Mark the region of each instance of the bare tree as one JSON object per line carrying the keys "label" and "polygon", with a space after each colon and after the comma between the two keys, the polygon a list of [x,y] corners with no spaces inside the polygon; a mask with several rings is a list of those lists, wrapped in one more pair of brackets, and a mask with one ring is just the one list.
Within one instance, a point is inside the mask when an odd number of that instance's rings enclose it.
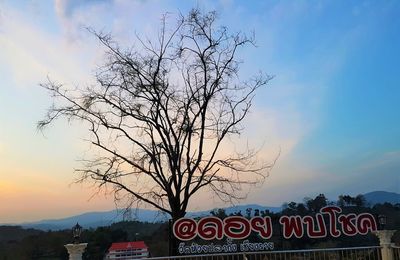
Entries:
{"label": "bare tree", "polygon": [[241,33],[232,34],[224,27],[216,26],[216,12],[202,13],[193,9],[186,17],[181,16],[172,30],[167,25],[165,16],[155,41],[137,37],[137,48],[123,49],[108,35],[91,31],[107,49],[105,62],[95,75],[96,84],[89,87],[77,87],[73,89],[50,80],[40,86],[49,90],[55,101],[44,120],[38,122],[38,128],[43,129],[59,117],[86,122],[90,131],[90,142],[98,151],[95,157],[85,161],[81,169],[75,169],[79,174],[79,181],[93,181],[99,187],[111,187],[117,199],[123,197],[131,203],[144,202],[168,214],[175,220],[185,215],[190,199],[203,188],[211,189],[221,200],[230,201],[245,197],[243,185],[252,185],[263,181],[272,165],[256,160],[256,151],[251,149],[226,155],[220,148],[228,136],[240,134],[243,129],[242,121],[248,113],[256,90],[266,84],[272,77],[260,74],[246,81],[240,81],[238,77],[239,60],[235,57],[239,48],[254,42]]}

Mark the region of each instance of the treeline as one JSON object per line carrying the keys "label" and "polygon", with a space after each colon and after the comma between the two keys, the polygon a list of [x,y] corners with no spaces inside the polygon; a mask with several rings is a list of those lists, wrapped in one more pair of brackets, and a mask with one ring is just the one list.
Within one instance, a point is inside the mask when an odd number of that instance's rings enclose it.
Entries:
{"label": "treeline", "polygon": [[[273,235],[270,241],[274,242],[276,250],[302,249],[311,248],[342,247],[363,246],[378,245],[379,243],[375,235],[369,234],[364,236],[358,235],[350,237],[343,235],[337,238],[331,237],[329,234],[326,238],[312,239],[306,236],[299,238],[284,239],[282,233],[281,226],[277,224],[281,216],[292,216],[296,215],[303,216],[309,215],[313,216],[326,206],[338,206],[342,209],[344,214],[354,213],[356,214],[365,213],[369,213],[373,215],[377,218],[381,214],[386,216],[387,222],[384,229],[398,230],[392,239],[396,244],[400,244],[400,203],[394,204],[388,203],[380,204],[376,204],[372,206],[368,205],[363,195],[358,195],[354,197],[347,195],[340,195],[337,201],[329,201],[324,194],[320,194],[314,198],[306,198],[301,202],[288,202],[283,204],[281,212],[275,213],[268,210],[263,210],[248,208],[244,212],[240,211],[227,215],[224,209],[217,209],[209,212],[214,216],[222,219],[229,216],[236,215],[248,218],[255,216],[270,216],[273,224]],[[252,235],[250,239],[256,242],[262,242],[257,236]]]}
{"label": "treeline", "polygon": [[[0,260],[16,260],[35,259],[39,260],[62,259],[68,259],[68,255],[64,245],[72,242],[72,230],[48,231],[46,232],[32,229],[26,230],[18,226],[0,226]],[[101,227],[94,229],[87,229],[82,232],[81,240],[88,243],[86,251],[83,258],[92,260],[103,259],[112,242],[120,242],[140,240],[144,240],[150,248],[150,252],[155,252],[159,255],[168,255],[168,246],[167,242],[168,236],[168,225],[163,223],[148,223],[133,221],[122,221],[107,227]]]}
{"label": "treeline", "polygon": [[[168,223],[146,223],[134,221],[124,221],[105,227],[84,230],[82,234],[82,241],[89,243],[83,259],[103,259],[112,242],[143,240],[149,247],[152,256],[164,256],[168,254],[168,243],[170,236]],[[0,226],[0,260],[31,259],[69,259],[64,245],[72,242],[72,230],[52,231],[47,232],[31,229],[25,229],[14,226]],[[370,206],[366,204],[362,195],[352,197],[348,195],[340,195],[337,201],[329,201],[323,193],[313,198],[305,198],[303,202],[289,202],[284,204],[281,212],[276,213],[266,210],[261,210],[249,208],[243,212],[239,211],[229,215],[238,215],[250,218],[254,216],[270,216],[273,223],[278,223],[279,218],[283,215],[314,215],[322,208],[328,205],[335,205],[341,207],[344,214],[369,212],[375,216],[383,213],[387,218],[386,229],[400,230],[400,204],[394,204],[387,203]],[[315,248],[360,246],[377,245],[379,240],[373,235],[348,237],[342,236],[338,238],[328,237],[322,239],[296,238],[285,240],[282,235],[281,225],[273,225],[273,237],[268,241],[274,243],[276,250]],[[228,216],[224,209],[216,209],[209,213],[222,219]],[[250,242],[262,242],[261,238],[251,233]],[[400,232],[397,232],[393,238],[395,243],[400,244]],[[203,241],[194,241],[198,243],[207,243]]]}

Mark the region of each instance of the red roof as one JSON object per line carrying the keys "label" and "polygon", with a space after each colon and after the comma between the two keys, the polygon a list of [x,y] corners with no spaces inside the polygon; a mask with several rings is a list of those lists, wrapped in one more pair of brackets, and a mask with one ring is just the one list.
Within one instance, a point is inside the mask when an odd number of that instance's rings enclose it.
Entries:
{"label": "red roof", "polygon": [[144,242],[145,241],[135,241],[133,242],[126,242],[112,243],[111,248],[110,246],[109,251],[116,250],[122,250],[139,249],[146,249],[148,248]]}

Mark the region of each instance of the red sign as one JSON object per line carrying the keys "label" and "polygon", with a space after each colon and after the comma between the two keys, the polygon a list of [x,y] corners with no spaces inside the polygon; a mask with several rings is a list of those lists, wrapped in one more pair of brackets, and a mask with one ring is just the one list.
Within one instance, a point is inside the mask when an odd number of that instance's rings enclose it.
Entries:
{"label": "red sign", "polygon": [[[342,212],[341,208],[334,206],[328,206],[323,208],[314,216],[284,216],[280,217],[279,222],[282,227],[283,238],[288,239],[293,237],[300,238],[306,235],[311,238],[323,238],[329,235],[333,237],[338,237],[342,235],[353,236],[358,234],[365,235],[369,232],[378,230],[375,219],[370,213],[362,213],[357,215],[353,213],[347,214],[339,214]],[[273,231],[271,218],[257,216],[250,219],[240,216],[231,216],[222,220],[216,217],[204,217],[197,221],[189,218],[182,218],[176,221],[173,226],[173,232],[175,237],[182,241],[188,241],[193,239],[197,236],[205,240],[221,240],[225,237],[231,239],[246,239],[252,232],[256,232],[262,239],[268,239],[272,237]]]}

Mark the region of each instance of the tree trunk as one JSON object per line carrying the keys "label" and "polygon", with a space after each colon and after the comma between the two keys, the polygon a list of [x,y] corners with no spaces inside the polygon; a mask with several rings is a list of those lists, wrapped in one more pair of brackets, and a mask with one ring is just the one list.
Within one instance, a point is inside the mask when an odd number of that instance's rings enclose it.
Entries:
{"label": "tree trunk", "polygon": [[185,216],[186,212],[178,211],[180,212],[173,213],[172,217],[173,218],[169,220],[169,256],[175,256],[179,255],[178,248],[181,241],[174,236],[173,231],[173,226],[175,222],[176,221],[181,218]]}

